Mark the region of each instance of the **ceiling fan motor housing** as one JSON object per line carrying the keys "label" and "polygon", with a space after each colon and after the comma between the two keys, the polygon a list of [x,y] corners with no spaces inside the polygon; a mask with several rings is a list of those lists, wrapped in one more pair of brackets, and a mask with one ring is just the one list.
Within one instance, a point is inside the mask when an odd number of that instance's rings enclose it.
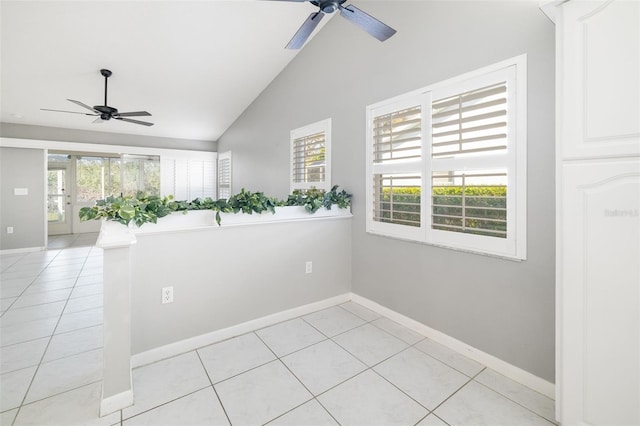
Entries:
{"label": "ceiling fan motor housing", "polygon": [[330,14],[334,12],[339,9],[340,5],[347,1],[345,0],[319,0],[317,1],[311,1],[311,3],[319,7],[323,13]]}
{"label": "ceiling fan motor housing", "polygon": [[98,105],[96,106],[92,107],[103,115],[107,115],[111,116],[112,115],[116,115],[119,111],[115,108],[104,105]]}

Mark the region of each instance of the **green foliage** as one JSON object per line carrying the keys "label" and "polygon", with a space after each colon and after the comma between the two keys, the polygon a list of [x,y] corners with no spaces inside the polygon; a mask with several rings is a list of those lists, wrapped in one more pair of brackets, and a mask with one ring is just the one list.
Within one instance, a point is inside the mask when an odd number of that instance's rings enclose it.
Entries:
{"label": "green foliage", "polygon": [[259,214],[267,210],[275,214],[275,207],[281,204],[277,199],[265,196],[262,192],[253,193],[242,188],[240,193],[231,196],[227,202],[233,212],[236,213],[241,212],[251,214],[255,212]]}
{"label": "green foliage", "polygon": [[146,223],[157,223],[158,219],[176,211],[203,210],[211,210],[216,212],[216,221],[219,226],[221,222],[220,213],[239,212],[251,214],[256,213],[260,214],[266,211],[274,213],[277,206],[304,206],[308,212],[313,213],[323,206],[329,210],[334,204],[341,208],[349,208],[352,195],[344,191],[337,192],[337,185],[328,192],[315,189],[304,191],[296,191],[285,201],[266,196],[261,192],[252,193],[243,188],[240,193],[231,196],[228,200],[224,199],[214,200],[208,197],[203,199],[197,198],[191,201],[174,201],[173,196],[161,197],[139,193],[135,196],[109,197],[103,200],[98,200],[93,207],[84,207],[80,209],[79,216],[81,221],[107,219],[127,225],[132,222],[139,227]]}
{"label": "green foliage", "polygon": [[[506,200],[507,190],[506,186],[489,186],[477,185],[463,188],[459,186],[441,186],[432,188],[432,215],[433,225],[464,227],[467,233],[484,233],[485,231],[474,231],[474,229],[506,231]],[[419,226],[420,198],[421,187],[397,187],[383,189],[379,207],[381,221],[404,224],[412,226]],[[463,207],[465,216],[464,222],[462,216]],[[441,228],[451,230],[453,228]]]}
{"label": "green foliage", "polygon": [[177,209],[176,205],[171,196],[163,198],[156,196],[148,196],[143,194],[139,194],[135,197],[130,196],[118,197],[108,197],[103,200],[98,200],[93,207],[84,207],[80,209],[79,216],[81,221],[106,218],[108,220],[113,220],[126,225],[132,222],[139,226],[145,223],[157,223],[157,219],[166,216]]}
{"label": "green foliage", "polygon": [[341,208],[348,208],[351,203],[351,199],[352,195],[343,190],[339,192],[337,191],[338,185],[336,185],[328,192],[314,188],[306,190],[295,190],[288,198],[285,205],[290,206],[304,206],[306,211],[314,214],[319,208],[324,206],[326,209],[330,210],[334,204]]}

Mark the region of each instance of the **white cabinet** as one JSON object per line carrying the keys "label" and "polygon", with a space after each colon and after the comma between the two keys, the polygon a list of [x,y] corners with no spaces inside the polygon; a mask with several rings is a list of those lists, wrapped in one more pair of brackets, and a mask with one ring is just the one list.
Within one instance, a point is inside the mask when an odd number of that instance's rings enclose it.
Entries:
{"label": "white cabinet", "polygon": [[557,113],[557,301],[557,416],[562,425],[640,425],[640,1],[633,0],[585,1],[554,1],[542,8],[556,23]]}

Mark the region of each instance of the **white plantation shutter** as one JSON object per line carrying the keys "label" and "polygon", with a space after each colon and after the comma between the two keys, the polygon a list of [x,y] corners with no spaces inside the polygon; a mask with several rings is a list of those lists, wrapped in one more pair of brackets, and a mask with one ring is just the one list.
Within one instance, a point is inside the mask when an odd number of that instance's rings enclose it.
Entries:
{"label": "white plantation shutter", "polygon": [[422,139],[421,130],[422,126],[421,105],[417,105],[408,108],[373,117],[373,159],[374,163],[379,164],[395,162],[413,159],[419,160],[422,155]]}
{"label": "white plantation shutter", "polygon": [[512,65],[465,81],[461,84],[448,86],[433,90],[432,117],[432,135],[430,163],[431,174],[430,223],[428,237],[433,243],[503,254],[515,253],[516,217],[515,190],[516,175],[515,158],[517,140],[516,123],[516,66]]}
{"label": "white plantation shutter", "polygon": [[231,152],[227,151],[218,155],[218,178],[217,182],[218,186],[218,190],[217,199],[227,199],[231,197],[232,193],[232,188],[231,184],[232,180],[232,159]]}
{"label": "white plantation shutter", "polygon": [[367,231],[448,247],[520,259],[525,259],[526,252],[526,57],[522,56],[367,108],[367,174],[368,178],[367,205]]}
{"label": "white plantation shutter", "polygon": [[367,230],[371,232],[413,239],[420,238],[424,227],[422,194],[423,186],[423,141],[425,133],[425,122],[429,124],[427,96],[420,94],[399,102],[388,104],[368,111],[368,136],[367,155],[371,159],[367,169],[369,179],[367,191],[369,202]]}
{"label": "white plantation shutter", "polygon": [[437,158],[462,154],[505,150],[507,146],[507,111],[506,82],[500,82],[494,85],[470,91],[435,101],[432,106],[432,123],[433,129],[432,138],[432,157]]}
{"label": "white plantation shutter", "polygon": [[294,139],[293,144],[293,162],[292,166],[293,182],[297,184],[304,183],[322,183],[325,179],[325,155],[326,137],[325,132],[318,133]]}
{"label": "white plantation shutter", "polygon": [[183,200],[190,201],[196,198],[203,198],[208,197],[215,198],[216,194],[216,178],[217,178],[215,157],[203,160],[196,159],[161,157],[161,196],[173,195],[175,200]]}
{"label": "white plantation shutter", "polygon": [[329,190],[331,185],[330,179],[331,139],[331,118],[291,131],[291,157],[290,168],[291,166],[290,183],[291,191],[298,189],[309,189],[313,187],[321,189]]}

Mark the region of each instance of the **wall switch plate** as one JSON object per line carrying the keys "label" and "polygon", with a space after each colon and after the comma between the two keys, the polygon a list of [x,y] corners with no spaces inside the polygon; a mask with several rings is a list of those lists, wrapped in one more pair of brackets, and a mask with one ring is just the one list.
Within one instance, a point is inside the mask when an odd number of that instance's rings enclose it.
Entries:
{"label": "wall switch plate", "polygon": [[14,228],[12,227],[7,227],[7,234],[13,234],[14,230]]}
{"label": "wall switch plate", "polygon": [[305,270],[306,274],[308,274],[312,273],[312,261],[307,261],[305,267],[306,268]]}
{"label": "wall switch plate", "polygon": [[14,195],[28,195],[28,188],[14,188]]}
{"label": "wall switch plate", "polygon": [[162,304],[172,303],[173,301],[173,286],[169,286],[171,287],[166,287],[162,288]]}

